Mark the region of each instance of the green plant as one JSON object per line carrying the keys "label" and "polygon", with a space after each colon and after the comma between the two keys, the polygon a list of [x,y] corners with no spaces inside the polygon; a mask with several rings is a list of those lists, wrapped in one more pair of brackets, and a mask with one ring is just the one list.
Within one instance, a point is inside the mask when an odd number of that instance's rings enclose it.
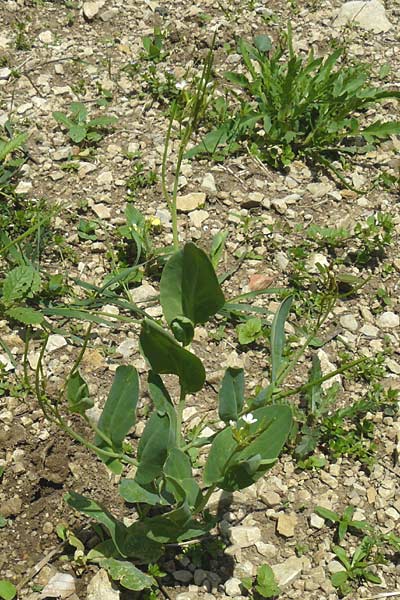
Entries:
{"label": "green plant", "polygon": [[88,111],[85,105],[80,102],[73,102],[70,106],[69,115],[58,111],[53,112],[54,119],[63,127],[67,129],[69,138],[76,144],[92,144],[101,140],[104,136],[108,129],[119,120],[115,117],[103,115],[88,120]]}
{"label": "green plant", "polygon": [[[27,133],[20,133],[14,136],[10,123],[5,128],[4,135],[0,135],[0,198],[5,204],[9,199],[13,200],[13,191],[16,177],[21,167],[26,160],[23,151],[24,145],[28,137]],[[2,208],[0,215],[3,213],[4,209]]]}
{"label": "green plant", "polygon": [[245,345],[250,344],[254,342],[263,335],[262,324],[262,320],[258,317],[253,317],[238,325],[237,328],[237,333],[239,342],[241,345]]}
{"label": "green plant", "polygon": [[[391,390],[385,393],[379,384],[375,384],[362,398],[351,405],[343,408],[333,408],[339,388],[334,384],[328,390],[324,391],[321,385],[322,376],[320,362],[317,355],[313,355],[308,386],[303,396],[301,405],[296,414],[297,425],[295,435],[295,443],[294,454],[300,465],[306,467],[319,465],[309,463],[309,459],[317,448],[333,458],[337,458],[341,456],[352,456],[368,465],[373,463],[376,446],[374,435],[374,425],[368,413],[383,409],[386,405],[395,407],[396,391]],[[357,360],[352,364],[347,362],[346,375],[357,369],[364,369],[364,364],[369,359]],[[323,461],[320,466],[325,466]]]}
{"label": "green plant", "polygon": [[129,177],[126,182],[126,186],[128,191],[128,198],[133,199],[135,195],[138,190],[150,187],[154,185],[157,181],[157,175],[156,171],[152,170],[146,170],[145,165],[141,159],[140,154],[133,156],[132,173]]}
{"label": "green plant", "polygon": [[13,600],[13,598],[15,598],[17,591],[16,587],[10,582],[7,580],[2,579],[1,581],[0,579],[0,597],[4,600]]}
{"label": "green plant", "polygon": [[352,520],[355,511],[355,507],[351,506],[348,507],[344,510],[343,515],[320,506],[316,506],[314,510],[315,513],[326,520],[338,525],[337,530],[337,542],[342,542],[348,530],[365,531],[365,529],[369,527],[367,521]]}
{"label": "green plant", "polygon": [[384,90],[368,86],[368,69],[365,65],[347,66],[339,63],[344,50],[338,49],[326,58],[315,58],[312,51],[306,59],[294,53],[291,31],[290,25],[287,34],[281,38],[274,50],[269,36],[257,35],[251,43],[239,40],[238,50],[243,60],[245,72],[225,72],[225,79],[234,86],[231,92],[236,108],[232,107],[223,123],[205,136],[200,144],[190,150],[186,156],[193,157],[202,153],[208,153],[219,159],[238,152],[245,146],[261,160],[279,168],[289,164],[297,157],[309,159],[316,165],[331,166],[331,158],[347,158],[365,152],[387,137],[400,132],[400,121],[386,122],[376,121],[364,128],[357,113],[361,113],[378,102],[389,98],[398,99],[400,95],[398,91]]}
{"label": "green plant", "polygon": [[152,234],[161,229],[161,221],[156,217],[146,218],[139,210],[134,207],[132,203],[128,203],[125,210],[126,223],[118,228],[117,232],[122,241],[118,253],[119,262],[124,266],[130,267],[135,266],[147,272],[151,272],[154,266],[162,265],[172,250],[171,248],[156,248],[153,243]]}
{"label": "green plant", "polygon": [[366,535],[351,556],[348,556],[345,550],[341,546],[333,545],[332,550],[344,567],[344,570],[334,573],[331,577],[332,585],[337,588],[341,596],[351,593],[353,585],[357,585],[363,581],[368,581],[380,585],[382,580],[369,568],[373,565],[382,564],[382,559],[378,556],[374,558],[372,555],[374,547],[374,541]]}
{"label": "green plant", "polygon": [[16,50],[21,51],[27,51],[31,49],[32,45],[31,41],[27,35],[26,26],[24,22],[17,20],[14,25],[14,29],[16,33],[15,42],[15,46]]}
{"label": "green plant", "polygon": [[[73,430],[60,413],[60,400],[52,403],[40,383],[40,364],[36,383],[37,395],[46,415],[61,426],[65,431],[94,451],[113,473],[121,473],[124,465],[135,465],[137,469],[134,478],[122,480],[118,490],[127,503],[135,506],[138,520],[128,528],[94,501],[71,492],[67,496],[67,503],[103,526],[111,536],[88,553],[87,558],[98,562],[126,587],[136,590],[154,585],[154,579],[136,568],[128,559],[135,559],[145,563],[156,560],[163,553],[165,545],[199,537],[208,532],[215,522],[205,508],[211,495],[218,488],[230,491],[246,487],[263,475],[276,461],[291,427],[291,409],[286,405],[259,406],[250,413],[244,397],[244,375],[242,369],[227,369],[219,393],[219,417],[226,425],[209,438],[202,437],[203,423],[187,438],[182,427],[182,415],[187,394],[199,393],[205,382],[205,371],[200,359],[186,348],[192,341],[196,324],[205,322],[225,305],[225,300],[209,258],[193,244],[189,243],[170,257],[163,271],[160,284],[160,303],[173,337],[152,320],[146,319],[142,322],[140,341],[141,350],[151,368],[148,379],[148,390],[154,407],[140,440],[135,459],[131,455],[131,447],[124,441],[136,418],[136,408],[139,398],[139,380],[136,370],[128,365],[119,367],[101,417],[96,426],[86,415],[86,410],[93,405],[87,385],[75,366],[65,388],[69,411],[81,416],[95,431],[95,440],[87,440]],[[201,484],[193,477],[190,450],[209,447]],[[273,371],[279,368],[284,323],[282,313],[278,312],[274,328],[277,346],[273,358]],[[174,402],[160,375],[173,374],[178,375],[180,392]],[[286,316],[290,304],[287,299],[285,306]]]}
{"label": "green plant", "polygon": [[90,220],[80,218],[78,225],[78,235],[80,239],[85,240],[90,240],[92,241],[97,240],[96,230],[98,229],[99,223],[95,220]]}
{"label": "green plant", "polygon": [[150,61],[157,63],[160,62],[166,58],[167,54],[163,48],[163,44],[165,39],[165,35],[161,31],[159,28],[155,28],[152,36],[144,36],[142,39],[142,43],[144,51],[142,52],[140,57],[145,60]]}
{"label": "green plant", "polygon": [[269,565],[265,564],[257,568],[256,582],[253,585],[253,580],[249,578],[242,579],[243,586],[250,594],[250,598],[257,600],[263,598],[273,598],[278,597],[281,591],[278,585],[272,568]]}

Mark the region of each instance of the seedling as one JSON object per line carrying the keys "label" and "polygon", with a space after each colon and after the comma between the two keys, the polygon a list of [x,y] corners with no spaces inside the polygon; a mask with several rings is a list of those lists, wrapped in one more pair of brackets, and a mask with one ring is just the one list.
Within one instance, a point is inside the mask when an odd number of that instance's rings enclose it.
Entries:
{"label": "seedling", "polygon": [[89,240],[93,241],[97,240],[96,230],[98,229],[99,225],[97,221],[93,220],[84,219],[80,219],[78,225],[78,235],[80,239],[85,240]]}
{"label": "seedling", "polygon": [[58,111],[53,112],[53,117],[62,127],[67,129],[69,138],[76,144],[92,144],[101,140],[104,136],[108,129],[119,120],[115,117],[105,115],[88,120],[88,111],[85,105],[79,102],[73,102],[70,106],[70,110],[68,115]]}
{"label": "seedling", "polygon": [[340,543],[344,538],[348,530],[364,531],[369,528],[367,521],[352,520],[355,510],[354,506],[349,506],[344,511],[342,516],[340,514],[320,506],[317,506],[314,510],[315,513],[332,523],[338,525],[337,530],[337,541]]}
{"label": "seedling", "polygon": [[144,50],[141,55],[141,58],[145,60],[150,61],[157,63],[160,62],[166,58],[167,54],[163,48],[163,44],[165,37],[159,28],[155,28],[152,36],[145,36],[142,38],[142,42]]}
{"label": "seedling", "polygon": [[23,165],[26,159],[21,152],[28,137],[27,133],[20,133],[13,136],[10,124],[5,130],[5,135],[0,136],[0,199],[5,202],[11,197],[14,188],[13,184],[21,166]]}
{"label": "seedling", "polygon": [[132,175],[128,178],[126,182],[126,186],[128,191],[128,197],[132,200],[135,196],[137,191],[141,189],[147,188],[153,186],[157,181],[157,175],[156,171],[152,170],[146,170],[145,165],[141,159],[140,154],[133,157],[134,159],[132,167]]}
{"label": "seedling", "polygon": [[239,324],[237,327],[238,340],[241,345],[245,345],[250,344],[254,342],[263,335],[262,326],[262,321],[259,317],[256,317],[248,319],[243,323]]}
{"label": "seedling", "polygon": [[269,565],[265,564],[258,567],[255,584],[251,578],[246,578],[242,579],[242,585],[249,593],[249,597],[255,600],[259,600],[263,598],[274,598],[278,596],[281,591],[278,585],[272,568]]}
{"label": "seedling", "polygon": [[372,559],[372,553],[374,546],[373,540],[366,536],[350,557],[343,548],[336,545],[332,546],[332,550],[344,567],[344,570],[334,573],[331,577],[332,585],[338,589],[339,593],[343,596],[351,592],[353,587],[363,581],[367,581],[376,584],[381,584],[381,578],[371,571],[370,567],[375,564],[382,564],[382,560],[378,557]]}

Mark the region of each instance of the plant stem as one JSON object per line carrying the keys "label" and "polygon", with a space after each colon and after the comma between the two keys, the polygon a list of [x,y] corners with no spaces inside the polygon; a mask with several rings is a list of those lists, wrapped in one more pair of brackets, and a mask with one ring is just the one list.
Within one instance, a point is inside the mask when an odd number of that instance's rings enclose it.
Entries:
{"label": "plant stem", "polygon": [[176,437],[177,446],[180,448],[183,446],[184,442],[182,431],[182,427],[183,411],[185,404],[185,400],[186,394],[183,388],[181,388],[180,397],[178,405],[176,410],[177,414]]}
{"label": "plant stem", "polygon": [[193,513],[193,516],[202,512],[206,506],[212,494],[215,490],[217,488],[217,484],[212,484],[203,497],[203,498],[200,504]]}
{"label": "plant stem", "polygon": [[27,356],[29,348],[29,343],[31,335],[31,328],[29,325],[26,330],[26,334],[24,346],[23,363],[24,383],[25,387],[26,385],[30,390],[31,388],[28,372],[28,363]]}
{"label": "plant stem", "polygon": [[324,382],[337,375],[345,372],[351,368],[366,361],[368,357],[363,357],[348,363],[335,370],[328,373],[324,376],[291,390],[284,392],[276,392],[276,395],[274,395],[274,401],[278,401],[282,399],[305,391],[316,385],[322,384]]}

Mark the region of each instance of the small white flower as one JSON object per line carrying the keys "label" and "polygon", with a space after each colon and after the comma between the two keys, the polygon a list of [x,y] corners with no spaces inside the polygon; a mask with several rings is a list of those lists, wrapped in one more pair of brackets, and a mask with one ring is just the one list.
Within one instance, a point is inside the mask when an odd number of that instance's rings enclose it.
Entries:
{"label": "small white flower", "polygon": [[231,427],[236,427],[236,422],[232,420],[231,421],[230,419],[229,424]]}
{"label": "small white flower", "polygon": [[246,423],[250,425],[256,423],[257,421],[256,417],[255,419],[252,413],[248,413],[242,417],[242,420]]}
{"label": "small white flower", "polygon": [[175,86],[178,90],[182,90],[186,88],[188,85],[187,81],[183,80],[182,81],[178,81],[175,85]]}

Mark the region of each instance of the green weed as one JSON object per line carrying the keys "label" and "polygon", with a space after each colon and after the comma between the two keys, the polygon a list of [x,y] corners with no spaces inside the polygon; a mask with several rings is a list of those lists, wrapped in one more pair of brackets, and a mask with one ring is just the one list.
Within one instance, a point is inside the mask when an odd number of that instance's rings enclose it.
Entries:
{"label": "green weed", "polygon": [[353,520],[353,516],[355,511],[355,507],[351,506],[348,507],[344,510],[343,515],[327,509],[323,507],[318,506],[313,510],[316,514],[334,524],[337,524],[337,529],[336,534],[338,543],[342,542],[348,530],[355,530],[356,532],[363,531],[370,526],[366,521]]}
{"label": "green weed", "polygon": [[102,116],[88,119],[88,111],[85,105],[79,102],[73,102],[70,106],[70,110],[68,115],[58,111],[53,112],[53,117],[62,127],[66,129],[69,137],[75,144],[84,144],[88,145],[96,143],[102,139],[106,133],[108,129],[118,121],[117,117],[107,116]]}
{"label": "green weed", "polygon": [[333,545],[332,550],[345,569],[334,573],[331,577],[332,585],[337,588],[341,597],[350,593],[354,586],[358,586],[361,582],[365,581],[380,585],[382,580],[371,570],[371,566],[378,564],[382,564],[382,559],[378,556],[373,556],[374,543],[372,539],[366,536],[350,557],[341,546]]}
{"label": "green weed", "polygon": [[[330,457],[335,459],[341,456],[349,456],[367,465],[373,465],[376,446],[374,435],[374,424],[367,414],[382,410],[396,410],[395,405],[397,392],[390,390],[386,393],[379,384],[375,383],[361,399],[344,408],[334,408],[337,401],[338,388],[335,384],[326,391],[322,389],[320,381],[322,376],[319,358],[314,354],[312,367],[310,371],[308,388],[304,393],[300,407],[297,413],[297,421],[296,444],[294,450],[294,454],[300,465],[306,468],[316,466],[313,462],[308,461],[317,448],[321,450]],[[368,363],[365,359],[346,371],[346,375],[359,369],[368,369]]]}
{"label": "green weed", "polygon": [[249,597],[254,600],[259,600],[263,598],[273,598],[278,596],[281,591],[278,585],[272,568],[268,565],[264,564],[257,568],[256,582],[255,582],[250,578],[246,578],[242,579],[242,585],[249,593]]}
{"label": "green weed", "polygon": [[346,66],[340,62],[344,50],[338,49],[326,58],[315,58],[312,51],[306,59],[295,53],[292,42],[290,26],[287,33],[277,42],[275,50],[269,36],[257,35],[251,43],[240,39],[238,47],[244,66],[244,72],[225,72],[225,79],[232,84],[230,95],[234,100],[226,118],[220,125],[205,136],[200,144],[190,150],[186,156],[191,157],[206,153],[220,159],[247,149],[261,160],[276,168],[282,168],[297,158],[309,160],[315,165],[330,166],[332,159],[347,158],[367,152],[389,136],[400,132],[400,121],[386,122],[376,121],[367,126],[363,126],[361,117],[357,115],[379,102],[388,99],[399,99],[399,92],[370,87],[368,83],[368,67],[364,65]]}

